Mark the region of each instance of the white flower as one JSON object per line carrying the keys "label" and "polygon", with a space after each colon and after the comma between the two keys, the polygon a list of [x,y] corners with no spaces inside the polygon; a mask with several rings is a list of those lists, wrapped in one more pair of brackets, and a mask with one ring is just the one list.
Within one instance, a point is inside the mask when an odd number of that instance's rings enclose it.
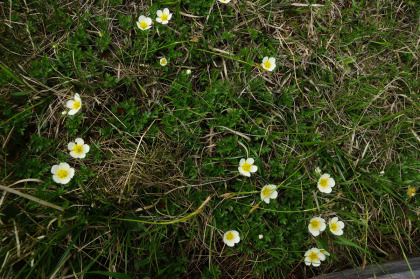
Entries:
{"label": "white flower", "polygon": [[321,261],[325,260],[325,256],[319,249],[315,248],[310,248],[305,254],[305,264],[309,266],[310,265],[312,264],[315,267],[320,266],[321,262]]}
{"label": "white flower", "polygon": [[317,184],[318,189],[322,192],[325,193],[331,193],[332,189],[335,185],[335,183],[334,179],[329,176],[331,175],[324,173],[320,178]]}
{"label": "white flower", "polygon": [[142,30],[146,30],[151,28],[152,23],[152,19],[148,17],[141,15],[138,20],[137,23],[138,28]]}
{"label": "white flower", "polygon": [[82,103],[80,96],[77,92],[74,96],[74,99],[72,100],[67,101],[66,106],[66,107],[70,109],[71,110],[67,113],[70,115],[73,115],[79,111],[81,109]]}
{"label": "white flower", "polygon": [[75,142],[71,142],[68,144],[68,148],[70,152],[70,155],[74,158],[85,158],[86,154],[87,153],[88,153],[90,149],[89,145],[85,144],[84,143],[83,139],[79,138],[77,138],[76,137]]}
{"label": "white flower", "polygon": [[63,112],[60,114],[65,115],[67,114],[67,111],[61,111]]}
{"label": "white flower", "polygon": [[330,252],[329,254],[326,250],[322,249],[319,249],[321,253],[327,256],[330,256]]}
{"label": "white flower", "polygon": [[315,173],[320,174],[321,174],[321,170],[318,166],[317,168],[316,166]]}
{"label": "white flower", "polygon": [[262,239],[263,237],[263,235],[261,233],[259,236],[259,239]]}
{"label": "white flower", "polygon": [[187,71],[186,69],[186,74],[189,75],[191,74],[191,70],[189,68]]}
{"label": "white flower", "polygon": [[381,176],[385,174],[384,170],[383,172],[382,170],[380,173]]}
{"label": "white flower", "polygon": [[253,173],[256,172],[258,169],[258,167],[254,165],[253,166],[254,160],[255,159],[249,158],[247,159],[242,159],[240,160],[238,169],[241,174],[245,176],[250,177],[252,172]]}
{"label": "white flower", "polygon": [[235,245],[233,244],[239,243],[240,239],[239,234],[236,230],[230,230],[232,231],[228,231],[224,234],[223,239],[224,243],[229,246],[232,247]]}
{"label": "white flower", "polygon": [[267,203],[268,204],[270,203],[270,199],[276,199],[278,195],[278,193],[275,189],[278,187],[275,185],[268,185],[264,186],[261,192],[261,199]]}
{"label": "white flower", "polygon": [[275,62],[275,58],[271,57],[272,58],[266,57],[265,56],[262,62],[262,65],[263,69],[264,69],[268,71],[273,71],[276,66]]}
{"label": "white flower", "polygon": [[166,58],[161,58],[159,61],[159,62],[161,66],[166,66],[167,64],[167,62]]}
{"label": "white flower", "polygon": [[230,2],[232,0],[219,0],[219,2],[224,3],[225,3],[225,4]]}
{"label": "white flower", "polygon": [[325,230],[326,226],[325,221],[323,218],[317,217],[315,217],[310,220],[310,224],[308,226],[309,232],[314,236],[318,236],[321,232]]}
{"label": "white flower", "polygon": [[158,10],[157,12],[157,16],[156,21],[163,24],[167,24],[168,22],[172,17],[172,13],[170,13],[168,8],[166,8],[162,10],[164,11]]}
{"label": "white flower", "polygon": [[345,225],[344,224],[342,221],[338,221],[338,217],[333,217],[329,222],[329,227],[331,232],[335,235],[342,235],[343,233],[343,229]]}
{"label": "white flower", "polygon": [[60,163],[59,165],[55,165],[51,168],[51,172],[53,175],[53,180],[57,183],[63,184],[67,184],[71,179],[74,175],[75,172],[74,169],[69,166],[69,164],[65,163]]}

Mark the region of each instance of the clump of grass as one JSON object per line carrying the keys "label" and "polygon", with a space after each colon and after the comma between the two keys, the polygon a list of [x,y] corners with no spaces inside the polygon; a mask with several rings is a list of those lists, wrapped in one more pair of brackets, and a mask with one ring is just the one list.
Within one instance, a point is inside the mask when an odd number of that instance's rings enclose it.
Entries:
{"label": "clump of grass", "polygon": [[[0,219],[1,223],[0,278],[59,278],[108,276],[118,278],[156,277],[215,278],[223,277],[266,278],[308,277],[335,270],[367,265],[419,254],[418,195],[408,195],[409,189],[419,189],[419,139],[415,121],[418,117],[418,9],[412,1],[342,2],[310,5],[295,3],[189,0],[176,3],[135,3],[114,0],[97,3],[6,2],[1,12],[0,115],[1,178]],[[335,216],[346,225],[341,236],[325,231],[314,237],[307,227],[315,215],[331,221]],[[67,162],[78,171],[69,183],[61,185],[54,182],[50,168],[58,162]],[[140,14],[153,19],[167,7],[172,15],[167,24],[153,23],[149,29],[140,30],[137,24]],[[79,137],[89,143],[90,149],[83,160],[69,156],[68,143]],[[257,169],[249,178],[237,172],[241,158],[254,158]],[[66,103],[78,93],[84,106],[75,113],[62,114]],[[336,185],[324,194],[318,190],[319,176],[328,172]],[[314,247],[319,259],[329,256],[317,267],[305,265],[305,252]],[[225,246],[224,237],[229,231],[236,231],[240,240],[232,247]],[[272,193],[263,192],[268,184]]]}

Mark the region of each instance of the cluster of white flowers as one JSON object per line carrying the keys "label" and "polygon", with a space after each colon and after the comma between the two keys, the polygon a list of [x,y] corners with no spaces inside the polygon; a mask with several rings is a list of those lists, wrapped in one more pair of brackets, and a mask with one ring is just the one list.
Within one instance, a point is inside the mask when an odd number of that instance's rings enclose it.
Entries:
{"label": "cluster of white flowers", "polygon": [[305,258],[304,260],[306,265],[312,265],[315,267],[316,267],[320,266],[321,262],[322,260],[323,262],[326,258],[326,256],[330,256],[330,255],[327,251],[323,250],[325,249],[311,248],[304,254]]}
{"label": "cluster of white flowers", "polygon": [[[157,16],[156,21],[162,24],[168,24],[169,21],[172,17],[172,12],[171,14],[168,8],[166,8],[162,10],[158,10],[156,14]],[[152,26],[152,19],[143,15],[140,15],[137,22],[137,27],[141,30],[147,30],[151,28]]]}
{"label": "cluster of white flowers", "polygon": [[[53,175],[53,180],[57,183],[62,184],[66,184],[74,177],[75,171],[68,163],[62,162],[57,165],[52,166],[51,171]],[[90,149],[89,145],[84,143],[84,140],[80,138],[76,138],[74,142],[68,143],[67,147],[70,152],[70,156],[74,158],[78,158],[82,159],[85,158]],[[68,113],[69,115],[73,115],[81,109],[82,105],[82,101],[80,96],[77,92],[72,99],[66,102],[66,107],[70,109]],[[67,115],[67,112],[62,113]]]}
{"label": "cluster of white flowers", "polygon": [[[315,217],[310,220],[310,222],[308,226],[309,231],[313,236],[317,236],[323,231],[326,229],[326,223],[324,219],[319,217]],[[330,231],[335,235],[342,235],[343,233],[344,224],[342,221],[338,221],[338,217],[334,217],[328,223]]]}

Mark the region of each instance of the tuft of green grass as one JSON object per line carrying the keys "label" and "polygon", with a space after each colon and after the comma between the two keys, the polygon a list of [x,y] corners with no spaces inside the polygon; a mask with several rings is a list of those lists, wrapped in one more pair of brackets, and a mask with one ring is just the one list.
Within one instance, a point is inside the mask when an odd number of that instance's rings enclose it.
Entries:
{"label": "tuft of green grass", "polygon": [[[305,4],[263,0],[255,2],[231,1],[227,5],[215,0],[138,2],[103,0],[95,2],[57,1],[6,1],[1,9],[0,34],[0,184],[3,191],[0,200],[0,278],[307,278],[332,271],[378,264],[385,261],[419,256],[419,196],[407,196],[408,187],[419,189],[420,141],[417,120],[419,116],[419,79],[418,47],[420,8],[414,1],[345,1]],[[337,237],[327,230],[314,238],[308,231],[309,220],[316,215],[328,220],[336,216],[345,223],[344,234]],[[51,166],[64,161],[76,169],[76,175],[67,185],[56,184],[52,179]],[[84,160],[69,157],[66,144],[81,136],[91,148]],[[319,267],[305,266],[304,253],[315,246],[332,254]],[[316,166],[337,181],[331,194],[318,192]],[[79,92],[83,102],[81,111],[74,116],[62,115],[66,102]],[[239,159],[254,158],[258,171],[249,178],[238,175]],[[268,204],[261,202],[260,191],[267,184],[277,184],[278,198]],[[237,229],[242,240],[232,248],[223,244],[223,233]],[[167,7],[174,15],[166,26],[155,22],[156,11]],[[139,15],[150,16],[154,21],[151,29],[142,32],[135,26]],[[276,58],[277,68],[270,73],[258,66],[266,56]],[[162,56],[169,60],[165,68],[158,64]]]}

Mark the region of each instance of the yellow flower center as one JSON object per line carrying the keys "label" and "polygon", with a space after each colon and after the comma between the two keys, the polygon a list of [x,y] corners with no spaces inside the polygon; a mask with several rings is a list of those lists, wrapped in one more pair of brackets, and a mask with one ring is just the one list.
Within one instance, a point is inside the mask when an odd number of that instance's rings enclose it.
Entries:
{"label": "yellow flower center", "polygon": [[246,162],[242,165],[242,170],[246,172],[250,172],[252,165]]}
{"label": "yellow flower center", "polygon": [[414,197],[416,192],[416,189],[414,188],[409,188],[407,193],[409,197]]}
{"label": "yellow flower center", "polygon": [[332,223],[330,224],[330,228],[333,232],[334,231],[338,230],[338,226],[337,223]]}
{"label": "yellow flower center", "polygon": [[272,191],[269,187],[265,187],[262,191],[262,195],[265,197],[267,197],[271,195],[273,191],[273,189]]}
{"label": "yellow flower center", "polygon": [[234,238],[234,234],[231,232],[230,232],[226,235],[226,239],[229,241],[232,241]]}
{"label": "yellow flower center", "polygon": [[73,107],[73,109],[77,110],[78,109],[82,106],[81,105],[80,101],[75,101]]}
{"label": "yellow flower center", "polygon": [[328,178],[321,178],[319,182],[319,184],[322,188],[326,188],[328,185]]}
{"label": "yellow flower center", "polygon": [[163,13],[161,16],[161,20],[163,21],[167,21],[168,19],[168,15]]}
{"label": "yellow flower center", "polygon": [[76,144],[73,149],[73,151],[77,154],[82,154],[83,152],[83,146],[79,144]]}
{"label": "yellow flower center", "polygon": [[311,228],[314,229],[320,229],[320,224],[322,223],[318,220],[312,220],[311,224]]}
{"label": "yellow flower center", "polygon": [[314,252],[311,252],[308,256],[311,261],[313,261],[318,260],[319,256],[318,258],[318,253]]}
{"label": "yellow flower center", "polygon": [[140,23],[140,27],[141,29],[145,29],[149,26],[148,25],[147,23],[143,21],[143,22]]}
{"label": "yellow flower center", "polygon": [[268,61],[264,62],[264,66],[267,70],[268,69],[271,67],[271,63],[267,60]]}
{"label": "yellow flower center", "polygon": [[161,61],[161,65],[166,65],[166,59],[162,59]]}
{"label": "yellow flower center", "polygon": [[62,179],[66,178],[69,174],[69,172],[65,169],[60,169],[57,173],[56,175],[61,179]]}

